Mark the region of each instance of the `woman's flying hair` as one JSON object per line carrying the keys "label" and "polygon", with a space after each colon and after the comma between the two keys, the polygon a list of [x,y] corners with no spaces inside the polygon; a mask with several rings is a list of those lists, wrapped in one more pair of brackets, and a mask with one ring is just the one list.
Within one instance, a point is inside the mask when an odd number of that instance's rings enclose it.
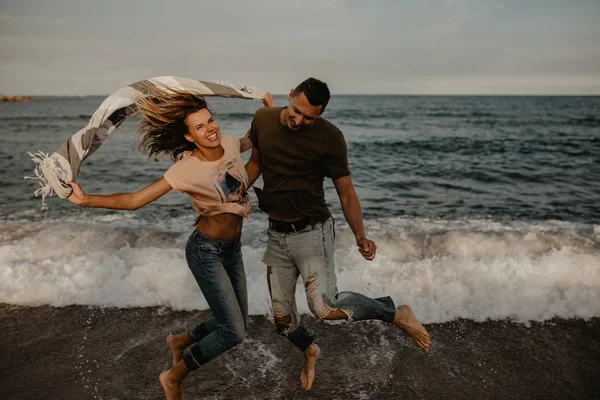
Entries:
{"label": "woman's flying hair", "polygon": [[203,109],[208,109],[205,99],[200,95],[187,91],[182,91],[160,86],[146,84],[144,89],[149,95],[134,101],[137,108],[137,113],[141,118],[138,128],[140,139],[139,148],[147,158],[152,158],[157,161],[161,153],[165,154],[173,161],[177,161],[185,150],[194,150],[196,147],[195,143],[189,141],[183,136],[189,132],[186,120],[189,115]]}

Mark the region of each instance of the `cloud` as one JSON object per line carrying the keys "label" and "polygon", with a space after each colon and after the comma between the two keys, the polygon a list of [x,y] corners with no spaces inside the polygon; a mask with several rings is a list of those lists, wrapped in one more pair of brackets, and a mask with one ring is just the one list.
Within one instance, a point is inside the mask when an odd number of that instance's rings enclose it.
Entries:
{"label": "cloud", "polygon": [[42,2],[15,2],[0,14],[0,51],[3,55],[0,87],[4,92],[51,93],[80,89],[84,93],[108,94],[120,84],[156,75],[176,75],[254,85],[278,93],[287,92],[297,81],[314,75],[330,82],[336,92],[428,93],[455,90],[459,93],[507,88],[543,92],[546,81],[548,92],[567,90],[563,82],[571,84],[574,92],[588,88],[599,89],[596,82],[600,72],[600,49],[596,44],[600,29],[595,22],[600,7],[565,6],[561,3],[507,3],[499,10],[492,1],[426,0],[419,2],[402,2],[387,0],[372,2],[306,0],[302,2],[263,0],[248,2],[214,1],[200,2],[180,1],[175,8],[171,3],[107,0],[101,3],[66,0],[59,5]]}

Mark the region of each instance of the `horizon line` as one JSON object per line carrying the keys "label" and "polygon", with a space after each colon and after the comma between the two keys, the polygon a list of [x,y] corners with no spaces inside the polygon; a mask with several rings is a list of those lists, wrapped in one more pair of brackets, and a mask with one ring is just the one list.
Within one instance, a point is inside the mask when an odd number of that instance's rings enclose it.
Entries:
{"label": "horizon line", "polygon": [[[580,94],[576,93],[570,94],[538,94],[534,93],[528,94],[476,94],[462,93],[454,94],[442,93],[438,94],[424,93],[333,93],[330,97],[343,96],[433,96],[452,96],[456,97],[461,96],[465,96],[474,97],[479,96],[502,97],[596,97],[600,96],[600,92],[593,94]],[[112,94],[29,94],[10,95],[2,94],[3,97],[29,97],[33,98],[38,97],[107,97]],[[273,96],[287,96],[289,93],[272,93]],[[220,96],[205,96],[208,97],[222,97]]]}

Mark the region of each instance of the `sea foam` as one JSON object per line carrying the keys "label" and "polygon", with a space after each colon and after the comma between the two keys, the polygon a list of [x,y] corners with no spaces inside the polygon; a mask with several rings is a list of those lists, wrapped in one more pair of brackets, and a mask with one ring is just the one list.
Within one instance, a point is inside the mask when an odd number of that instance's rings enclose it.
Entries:
{"label": "sea foam", "polygon": [[[366,222],[367,233],[378,244],[377,256],[373,262],[365,261],[357,251],[351,233],[344,224],[339,224],[335,256],[338,288],[362,293],[373,298],[389,294],[397,304],[410,304],[422,322],[430,323],[465,318],[477,321],[508,318],[520,321],[541,321],[553,318],[587,318],[600,316],[600,230],[597,226],[548,221],[542,223],[524,222],[503,222],[473,219],[452,221],[398,218]],[[100,218],[85,225],[74,221],[43,224],[5,224],[0,227],[0,302],[19,305],[38,305],[65,306],[74,304],[113,307],[163,306],[186,310],[209,308],[186,264],[183,248],[189,232],[172,231],[150,225],[140,226],[128,225],[127,218]],[[243,252],[248,284],[250,313],[270,315],[270,303],[262,255],[266,247],[264,227],[259,221],[247,225],[243,237]],[[300,280],[296,289],[299,311],[309,313],[303,286]]]}

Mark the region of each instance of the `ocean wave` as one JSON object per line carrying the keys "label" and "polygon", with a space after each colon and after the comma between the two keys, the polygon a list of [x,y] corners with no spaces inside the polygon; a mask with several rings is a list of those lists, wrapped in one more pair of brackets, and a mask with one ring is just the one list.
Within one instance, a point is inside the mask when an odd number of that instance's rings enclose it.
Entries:
{"label": "ocean wave", "polygon": [[92,115],[82,114],[77,115],[63,115],[59,116],[53,115],[41,115],[19,116],[12,116],[0,117],[0,121],[7,122],[19,122],[26,123],[29,121],[44,121],[48,122],[53,121],[84,120],[89,120]]}
{"label": "ocean wave", "polygon": [[552,136],[540,138],[525,139],[521,137],[487,138],[445,136],[429,139],[416,140],[408,137],[403,140],[394,139],[365,141],[363,138],[348,140],[349,151],[359,154],[391,154],[421,151],[440,153],[471,155],[502,154],[506,153],[513,154],[549,153],[565,154],[565,151],[576,156],[594,155],[594,149],[600,142],[600,138],[571,138],[567,140],[561,137]]}
{"label": "ocean wave", "polygon": [[395,130],[402,129],[403,122],[387,121],[377,121],[361,120],[357,121],[345,120],[337,120],[333,119],[330,121],[337,125],[342,129],[346,127],[357,128]]}
{"label": "ocean wave", "polygon": [[498,116],[495,114],[484,112],[474,112],[465,113],[455,112],[434,112],[425,114],[426,117],[445,118],[493,118]]}
{"label": "ocean wave", "polygon": [[218,121],[222,120],[233,121],[249,121],[253,119],[255,113],[235,112],[223,113],[215,112],[215,116],[217,120]]}
{"label": "ocean wave", "polygon": [[[374,262],[366,262],[357,251],[350,230],[340,226],[335,254],[339,290],[353,290],[372,297],[390,295],[399,304],[409,303],[425,323],[441,322],[464,318],[478,321],[509,318],[521,321],[541,321],[553,318],[587,318],[600,316],[600,226],[550,221],[544,223],[504,222],[483,219],[449,220],[394,218],[366,221],[367,233],[378,244],[378,253]],[[0,302],[12,304],[65,306],[73,304],[122,307],[167,306],[177,309],[207,309],[207,304],[187,268],[183,248],[189,232],[175,232],[146,227],[122,227],[125,221],[109,219],[83,224],[68,223],[3,225],[0,229]],[[243,250],[247,276],[251,314],[270,314],[264,263],[260,261],[265,248],[264,223],[245,228]],[[297,300],[301,312],[309,313],[302,284],[298,283]]]}
{"label": "ocean wave", "polygon": [[407,116],[407,112],[396,109],[348,109],[344,109],[328,110],[326,115],[327,119],[334,120],[340,120],[344,121],[351,120],[365,120],[394,119],[399,120],[404,118]]}
{"label": "ocean wave", "polygon": [[600,126],[600,117],[596,116],[588,115],[589,116],[577,117],[567,117],[570,124],[577,126],[596,127]]}

